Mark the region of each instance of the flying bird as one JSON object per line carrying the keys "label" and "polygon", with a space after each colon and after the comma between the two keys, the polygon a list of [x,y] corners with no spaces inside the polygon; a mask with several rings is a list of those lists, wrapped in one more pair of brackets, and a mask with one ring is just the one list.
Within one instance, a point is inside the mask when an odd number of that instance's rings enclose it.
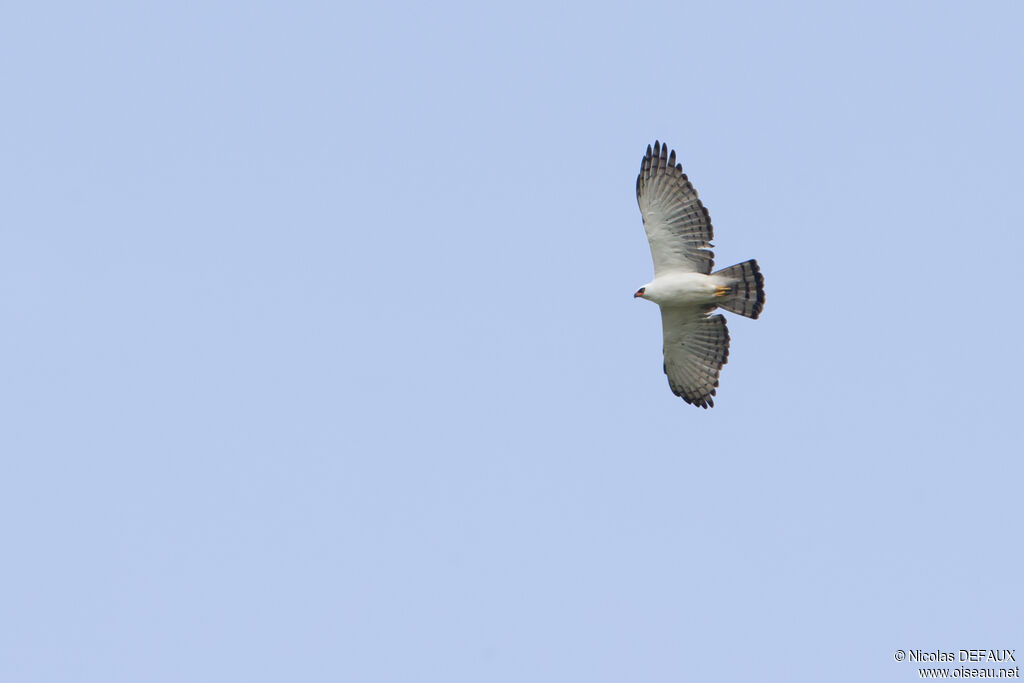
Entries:
{"label": "flying bird", "polygon": [[658,303],[662,312],[664,368],[672,392],[692,405],[706,408],[713,406],[722,366],[727,362],[730,339],[724,315],[710,315],[717,307],[755,320],[761,312],[765,301],[763,277],[755,260],[749,260],[713,273],[712,226],[709,214],[676,158],[676,152],[656,140],[646,151],[636,183],[637,198],[654,263],[654,279],[635,292],[634,296]]}

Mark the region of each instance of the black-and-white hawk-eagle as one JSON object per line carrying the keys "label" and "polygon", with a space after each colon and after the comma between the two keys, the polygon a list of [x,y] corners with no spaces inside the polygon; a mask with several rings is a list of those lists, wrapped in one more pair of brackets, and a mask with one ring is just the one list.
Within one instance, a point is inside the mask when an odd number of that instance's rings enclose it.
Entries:
{"label": "black-and-white hawk-eagle", "polygon": [[654,279],[639,289],[633,296],[656,302],[662,310],[664,369],[672,391],[688,403],[705,408],[712,406],[722,367],[727,361],[730,339],[724,315],[710,315],[718,307],[756,320],[765,302],[764,281],[756,261],[752,259],[713,273],[712,226],[709,214],[676,158],[675,152],[659,141],[648,147],[636,183],[637,198],[654,263]]}

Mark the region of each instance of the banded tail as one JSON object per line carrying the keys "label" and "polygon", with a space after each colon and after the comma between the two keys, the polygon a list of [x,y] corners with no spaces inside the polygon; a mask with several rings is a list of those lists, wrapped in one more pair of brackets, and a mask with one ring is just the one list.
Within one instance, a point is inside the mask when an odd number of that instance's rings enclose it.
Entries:
{"label": "banded tail", "polygon": [[725,310],[754,319],[758,318],[763,308],[765,300],[764,287],[764,279],[755,260],[752,259],[717,271],[713,275],[729,279],[733,281],[729,286],[729,290],[716,304]]}

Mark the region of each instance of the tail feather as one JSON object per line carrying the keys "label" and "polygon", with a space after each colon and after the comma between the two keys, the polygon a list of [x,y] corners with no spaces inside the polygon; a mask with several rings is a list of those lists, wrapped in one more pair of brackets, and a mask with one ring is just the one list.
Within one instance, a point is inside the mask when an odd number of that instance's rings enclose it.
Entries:
{"label": "tail feather", "polygon": [[764,287],[764,279],[755,260],[752,259],[717,271],[713,275],[732,280],[728,292],[716,304],[725,310],[754,319],[758,318],[763,308],[765,300]]}

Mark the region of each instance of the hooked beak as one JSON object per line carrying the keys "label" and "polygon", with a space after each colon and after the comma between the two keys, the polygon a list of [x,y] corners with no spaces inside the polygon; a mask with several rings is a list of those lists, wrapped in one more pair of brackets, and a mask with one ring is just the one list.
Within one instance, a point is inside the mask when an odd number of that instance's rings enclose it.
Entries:
{"label": "hooked beak", "polygon": [[644,289],[643,288],[639,290],[633,295],[634,298],[643,297],[644,293]]}

